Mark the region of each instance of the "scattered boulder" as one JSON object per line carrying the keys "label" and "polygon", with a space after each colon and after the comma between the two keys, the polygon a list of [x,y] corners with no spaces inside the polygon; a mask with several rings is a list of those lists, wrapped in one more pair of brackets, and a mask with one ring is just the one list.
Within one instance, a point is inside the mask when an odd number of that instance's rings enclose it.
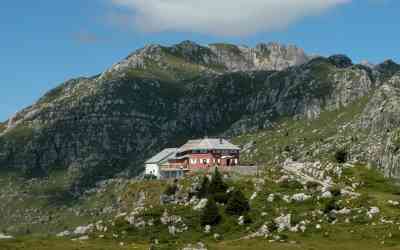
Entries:
{"label": "scattered boulder", "polygon": [[288,215],[281,215],[281,216],[274,219],[274,221],[276,224],[278,228],[278,232],[282,232],[286,230],[290,229],[291,225],[291,214],[286,214]]}
{"label": "scattered boulder", "polygon": [[376,215],[380,213],[380,209],[377,207],[371,207],[369,211],[367,213],[368,217],[371,218],[372,218]]}
{"label": "scattered boulder", "polygon": [[295,194],[291,197],[291,201],[292,200],[296,202],[303,202],[308,200],[312,197],[309,195],[307,195],[303,193],[297,193],[299,194]]}
{"label": "scattered boulder", "polygon": [[198,211],[202,210],[203,209],[204,209],[207,204],[208,200],[207,198],[203,198],[205,199],[201,199],[196,206],[193,207],[193,210]]}
{"label": "scattered boulder", "polygon": [[138,200],[136,204],[137,206],[142,207],[145,205],[146,195],[144,191],[140,191],[142,192],[139,192],[139,196]]}
{"label": "scattered boulder", "polygon": [[15,237],[7,235],[0,233],[0,240],[12,239]]}
{"label": "scattered boulder", "polygon": [[89,236],[87,235],[86,235],[79,237],[78,240],[83,241],[85,240],[89,240]]}
{"label": "scattered boulder", "polygon": [[244,216],[240,216],[238,219],[238,225],[244,225],[245,221],[244,220]]}
{"label": "scattered boulder", "polygon": [[291,197],[288,195],[284,195],[283,197],[282,195],[282,200],[286,202],[287,203],[291,203],[292,201]]}
{"label": "scattered boulder", "polygon": [[160,204],[163,205],[167,204],[171,204],[175,203],[175,195],[169,195],[163,194],[161,195],[160,196]]}
{"label": "scattered boulder", "polygon": [[270,193],[267,199],[268,202],[273,202],[275,198],[275,196],[272,192],[271,195]]}
{"label": "scattered boulder", "polygon": [[207,249],[204,243],[200,242],[195,245],[189,244],[181,250],[207,250]]}
{"label": "scattered boulder", "polygon": [[211,225],[206,225],[204,229],[205,234],[206,233],[210,233],[211,231],[211,227],[212,229]]}
{"label": "scattered boulder", "polygon": [[264,225],[260,227],[257,231],[243,238],[245,239],[249,239],[258,237],[262,237],[266,238],[270,236],[270,232],[268,226],[264,224]]}
{"label": "scattered boulder", "polygon": [[62,232],[61,232],[56,235],[58,237],[67,237],[71,235],[71,232],[67,230]]}
{"label": "scattered boulder", "polygon": [[174,215],[169,215],[167,210],[165,210],[161,218],[160,219],[162,224],[167,225],[168,225],[169,234],[174,235],[178,233],[181,233],[188,230],[188,228],[186,224],[183,221],[182,217]]}
{"label": "scattered boulder", "polygon": [[250,198],[250,200],[254,200],[257,196],[257,192],[254,192]]}
{"label": "scattered boulder", "polygon": [[174,235],[177,233],[176,227],[173,225],[169,226],[168,227],[169,234]]}
{"label": "scattered boulder", "polygon": [[346,215],[350,214],[352,210],[348,208],[344,208],[342,209],[337,211],[333,210],[334,213],[341,215]]}
{"label": "scattered boulder", "polygon": [[396,207],[400,205],[400,202],[398,201],[389,200],[388,203],[389,204]]}
{"label": "scattered boulder", "polygon": [[326,191],[321,194],[321,198],[325,198],[328,199],[333,197],[332,193],[328,190],[329,191]]}
{"label": "scattered boulder", "polygon": [[94,225],[92,224],[90,224],[86,226],[80,226],[75,229],[73,233],[75,235],[84,235],[93,231],[94,227]]}

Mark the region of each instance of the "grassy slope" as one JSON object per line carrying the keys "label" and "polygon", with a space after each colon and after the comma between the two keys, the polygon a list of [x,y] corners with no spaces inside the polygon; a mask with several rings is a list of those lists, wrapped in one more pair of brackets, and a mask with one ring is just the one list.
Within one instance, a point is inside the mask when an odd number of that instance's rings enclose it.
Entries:
{"label": "grassy slope", "polygon": [[[11,230],[19,234],[30,233],[40,235],[48,233],[53,234],[71,228],[91,222],[97,217],[92,215],[112,204],[116,199],[116,195],[111,184],[108,189],[103,192],[89,195],[82,199],[74,199],[68,191],[66,175],[64,171],[52,172],[47,180],[35,181],[28,181],[21,177],[21,173],[6,171],[0,172],[0,187],[3,192],[8,195],[8,198],[2,198],[0,218],[0,230]],[[29,214],[31,218],[22,217],[21,214]],[[102,215],[103,218],[107,218],[107,215]]]}
{"label": "grassy slope", "polygon": [[[107,233],[105,240],[91,240],[80,243],[69,240],[50,238],[24,237],[8,241],[0,241],[0,249],[116,249],[147,249],[149,241],[153,238],[157,238],[161,241],[158,249],[179,249],[186,244],[201,241],[206,243],[209,249],[280,249],[284,250],[299,249],[331,249],[397,249],[400,244],[400,233],[397,225],[379,223],[380,217],[390,220],[397,220],[400,209],[388,205],[387,199],[400,200],[397,186],[393,185],[391,181],[383,178],[377,171],[368,169],[364,166],[359,166],[346,170],[340,183],[362,182],[365,184],[356,190],[362,194],[362,198],[358,199],[342,198],[347,207],[356,208],[362,204],[366,207],[377,206],[381,208],[381,215],[371,220],[355,220],[350,223],[345,223],[344,218],[338,217],[338,224],[332,225],[325,221],[317,221],[306,213],[322,205],[321,201],[313,200],[309,202],[288,204],[278,201],[274,202],[272,206],[266,203],[267,193],[278,192],[285,194],[293,194],[302,190],[277,184],[267,180],[277,177],[278,172],[272,171],[265,174],[266,183],[256,199],[251,202],[252,210],[250,215],[254,223],[244,226],[237,225],[236,218],[228,217],[220,205],[220,211],[224,217],[221,224],[213,228],[213,233],[219,233],[223,236],[223,240],[218,242],[214,240],[212,234],[204,234],[199,224],[199,213],[194,211],[187,207],[171,205],[160,207],[158,199],[161,192],[165,189],[166,183],[158,181],[132,183],[120,190],[125,209],[129,211],[137,196],[140,191],[146,191],[146,207],[154,206],[143,215],[147,218],[159,218],[165,209],[176,215],[181,215],[191,230],[174,237],[168,234],[167,226],[159,224],[145,230],[139,230],[120,223]],[[239,240],[238,239],[256,229],[266,221],[273,219],[281,213],[291,213],[297,220],[306,218],[322,225],[322,230],[317,230],[309,226],[306,233],[281,233],[289,238],[288,243],[270,243],[267,239]],[[241,189],[248,198],[255,191],[253,179],[249,177],[229,183]],[[113,239],[112,234],[117,233],[121,236],[121,230],[127,232],[118,239]],[[189,186],[188,180],[182,180],[181,185]],[[119,243],[124,241],[126,247],[120,248]],[[259,216],[263,212],[269,213],[266,217]]]}
{"label": "grassy slope", "polygon": [[[330,160],[332,156],[332,151],[312,151],[315,149],[321,149],[321,147],[330,143],[337,144],[342,143],[342,139],[346,144],[348,138],[354,135],[353,131],[349,125],[350,123],[355,121],[366,104],[368,97],[365,97],[348,106],[334,111],[326,111],[322,112],[319,118],[314,120],[303,119],[297,120],[293,120],[292,118],[284,119],[277,123],[273,129],[266,130],[251,134],[245,134],[233,139],[233,142],[242,145],[252,141],[256,146],[255,152],[248,154],[244,154],[241,159],[245,162],[270,163],[276,159],[276,156],[286,152],[291,156],[295,158],[302,156],[301,153],[311,154],[313,159]],[[363,136],[361,133],[359,136]]]}

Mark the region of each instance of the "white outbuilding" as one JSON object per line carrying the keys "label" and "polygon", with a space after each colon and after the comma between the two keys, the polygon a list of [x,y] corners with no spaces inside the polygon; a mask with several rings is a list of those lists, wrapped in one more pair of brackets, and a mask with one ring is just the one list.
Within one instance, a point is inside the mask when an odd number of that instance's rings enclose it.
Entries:
{"label": "white outbuilding", "polygon": [[145,162],[145,174],[148,175],[152,175],[159,179],[162,177],[161,171],[161,167],[164,163],[168,162],[169,159],[174,158],[177,152],[178,152],[178,148],[166,148]]}

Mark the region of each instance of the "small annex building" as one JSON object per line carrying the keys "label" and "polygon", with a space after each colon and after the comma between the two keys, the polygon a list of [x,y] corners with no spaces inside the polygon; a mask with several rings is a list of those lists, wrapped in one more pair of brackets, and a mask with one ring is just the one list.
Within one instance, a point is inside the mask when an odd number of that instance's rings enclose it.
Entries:
{"label": "small annex building", "polygon": [[170,178],[177,178],[182,177],[185,173],[196,170],[214,168],[212,167],[225,168],[231,168],[240,165],[240,148],[225,139],[219,138],[204,138],[202,139],[190,140],[179,148],[168,148],[163,150],[145,162],[145,175],[152,175],[159,179]]}
{"label": "small annex building", "polygon": [[168,176],[165,175],[169,175],[161,171],[161,166],[167,164],[168,164],[169,160],[173,158],[175,158],[175,156],[179,149],[177,148],[166,148],[146,161],[145,164],[145,175],[150,175],[154,176],[158,179],[165,178],[172,178]]}

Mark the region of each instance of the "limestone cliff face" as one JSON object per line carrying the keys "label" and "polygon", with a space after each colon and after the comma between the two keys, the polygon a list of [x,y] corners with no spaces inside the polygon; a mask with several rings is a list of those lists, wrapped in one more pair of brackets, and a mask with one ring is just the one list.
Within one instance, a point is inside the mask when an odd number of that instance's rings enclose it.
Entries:
{"label": "limestone cliff face", "polygon": [[[253,49],[230,45],[211,45],[206,47],[187,42],[169,47],[151,45],[137,51],[98,76],[70,80],[48,93],[36,103],[17,114],[0,127],[0,166],[24,169],[32,174],[46,174],[49,170],[57,168],[67,169],[72,180],[79,185],[85,185],[125,170],[134,175],[140,172],[144,159],[165,146],[175,146],[187,139],[199,136],[224,134],[230,136],[269,128],[283,117],[315,119],[324,110],[333,110],[345,107],[362,98],[370,100],[359,126],[375,134],[384,129],[398,127],[396,112],[400,106],[395,96],[388,101],[384,97],[389,94],[397,93],[398,81],[393,72],[382,67],[378,70],[352,64],[349,58],[342,56],[309,59],[301,49],[274,44],[260,45]],[[379,163],[383,169],[394,168],[393,173],[398,174],[398,159],[392,154]],[[387,114],[379,111],[379,105],[384,105]],[[392,143],[392,139],[384,137],[389,142],[384,145]]]}
{"label": "limestone cliff face", "polygon": [[270,70],[280,71],[292,66],[297,66],[305,63],[310,60],[303,50],[294,46],[286,46],[275,43],[263,44],[259,44],[254,48],[233,45],[231,44],[213,44],[206,46],[202,46],[190,41],[185,41],[181,43],[170,47],[158,45],[150,45],[138,50],[111,68],[108,73],[125,71],[128,69],[143,70],[141,69],[153,70],[156,68],[161,71],[168,71],[168,73],[179,71],[185,68],[193,73],[205,73],[209,72],[214,73],[243,71]]}
{"label": "limestone cliff face", "polygon": [[386,176],[393,177],[400,177],[400,146],[399,142],[400,114],[400,74],[396,74],[386,81],[374,92],[362,114],[359,127],[366,131],[368,144],[369,158],[376,165],[384,172]]}
{"label": "limestone cliff face", "polygon": [[227,67],[231,71],[240,71],[263,70],[283,70],[289,67],[304,64],[310,59],[304,52],[303,50],[294,46],[285,46],[275,43],[266,44],[262,43],[253,48],[224,44],[215,44],[209,45],[209,48],[217,55],[218,61]]}

